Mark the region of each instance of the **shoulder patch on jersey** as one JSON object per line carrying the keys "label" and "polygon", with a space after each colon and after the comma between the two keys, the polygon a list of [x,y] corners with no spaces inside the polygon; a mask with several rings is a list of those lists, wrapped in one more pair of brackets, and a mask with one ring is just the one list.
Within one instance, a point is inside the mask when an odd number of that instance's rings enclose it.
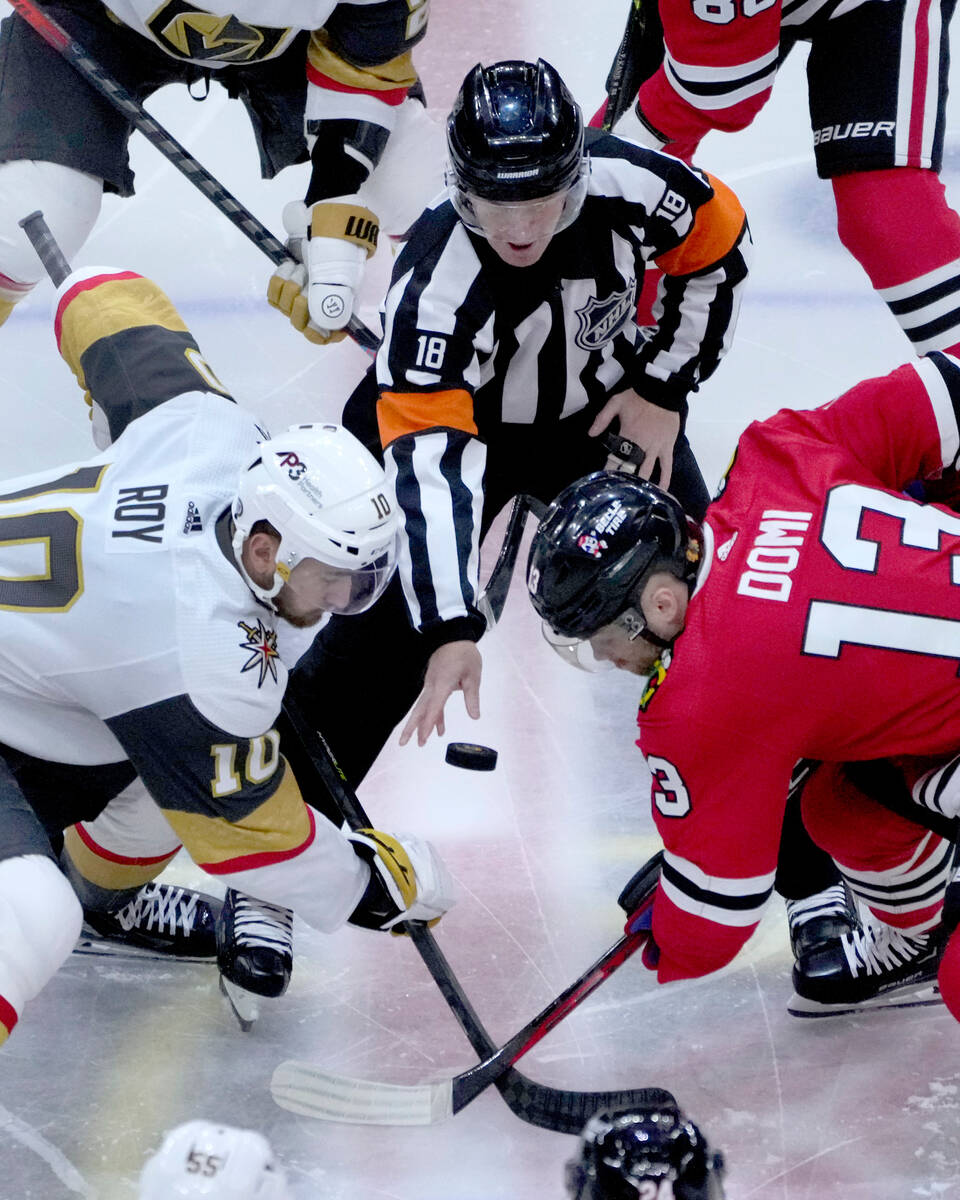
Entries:
{"label": "shoulder patch on jersey", "polygon": [[249,652],[249,656],[241,668],[241,672],[258,671],[257,687],[261,687],[269,674],[274,682],[278,681],[277,664],[280,655],[277,646],[277,635],[275,630],[265,627],[262,620],[258,619],[256,625],[251,625],[241,619],[237,624],[245,635],[245,640],[238,644],[241,649]]}
{"label": "shoulder patch on jersey", "polygon": [[635,304],[636,281],[632,279],[626,290],[612,293],[603,298],[591,297],[584,306],[576,311],[579,327],[574,339],[577,346],[588,351],[597,350],[616,335],[632,314]]}

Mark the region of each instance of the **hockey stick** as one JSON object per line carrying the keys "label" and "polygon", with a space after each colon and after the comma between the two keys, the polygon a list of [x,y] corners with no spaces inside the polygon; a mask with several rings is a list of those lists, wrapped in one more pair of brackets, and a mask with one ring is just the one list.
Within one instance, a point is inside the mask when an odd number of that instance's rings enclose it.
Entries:
{"label": "hockey stick", "polygon": [[[289,260],[290,254],[262,223],[213,176],[115,80],[101,68],[58,22],[37,7],[33,0],[10,0],[11,5],[51,47],[57,51],[110,103],[137,129],[277,266]],[[368,353],[375,354],[381,342],[375,333],[355,316],[351,316],[346,328],[350,336]]]}
{"label": "hockey stick", "polygon": [[515,496],[497,560],[476,606],[487,621],[487,629],[492,628],[501,617],[509,590],[516,561],[524,532],[527,515],[532,512],[540,522],[548,507],[535,497],[522,493]]}
{"label": "hockey stick", "polygon": [[664,56],[663,33],[656,0],[630,0],[630,7],[624,32],[604,86],[609,98],[601,128],[609,132],[631,105],[642,83],[657,70]]}
{"label": "hockey stick", "polygon": [[[660,1089],[637,1089],[602,1092],[566,1091],[531,1081],[511,1066],[641,945],[646,935],[628,935],[502,1048],[497,1047],[483,1025],[428,927],[420,922],[407,922],[404,927],[477,1055],[483,1060],[475,1068],[442,1083],[408,1089],[361,1081],[346,1081],[322,1072],[308,1064],[290,1061],[279,1064],[270,1087],[277,1103],[288,1110],[324,1119],[374,1123],[423,1124],[459,1111],[493,1082],[511,1110],[525,1122],[560,1132],[578,1134],[589,1117],[601,1108],[633,1106],[670,1097]],[[312,728],[289,693],[284,702],[284,718],[308,757],[311,770],[352,828],[370,827],[370,821],[356,795],[348,785],[321,733]],[[385,1092],[391,1096],[385,1108]]]}

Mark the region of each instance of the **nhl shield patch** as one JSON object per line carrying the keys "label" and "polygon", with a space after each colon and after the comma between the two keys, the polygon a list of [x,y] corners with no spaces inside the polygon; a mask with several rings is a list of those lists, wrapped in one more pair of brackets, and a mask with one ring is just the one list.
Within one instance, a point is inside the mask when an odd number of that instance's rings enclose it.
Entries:
{"label": "nhl shield patch", "polygon": [[575,344],[582,349],[589,351],[597,350],[614,337],[617,332],[622,328],[634,309],[634,287],[632,283],[626,290],[608,295],[602,298],[591,297],[583,307],[576,310],[579,326],[575,339]]}

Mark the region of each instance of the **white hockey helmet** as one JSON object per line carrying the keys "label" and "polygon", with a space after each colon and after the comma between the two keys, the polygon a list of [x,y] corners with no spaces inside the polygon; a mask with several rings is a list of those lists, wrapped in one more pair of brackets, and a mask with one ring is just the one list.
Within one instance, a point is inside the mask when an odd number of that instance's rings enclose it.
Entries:
{"label": "white hockey helmet", "polygon": [[[399,521],[383,468],[351,432],[337,424],[300,424],[260,443],[260,455],[241,476],[233,506],[235,557],[256,596],[269,604],[300,561],[311,558],[338,569],[350,578],[349,598],[327,608],[332,612],[349,615],[367,610],[382,593],[395,570]],[[257,521],[266,520],[281,537],[274,580],[270,589],[257,585],[242,567],[242,546]]]}
{"label": "white hockey helmet", "polygon": [[179,1126],[167,1133],[160,1149],[146,1162],[140,1177],[139,1200],[289,1200],[285,1172],[276,1162],[269,1142],[259,1132],[227,1126],[204,1120],[194,1120]]}

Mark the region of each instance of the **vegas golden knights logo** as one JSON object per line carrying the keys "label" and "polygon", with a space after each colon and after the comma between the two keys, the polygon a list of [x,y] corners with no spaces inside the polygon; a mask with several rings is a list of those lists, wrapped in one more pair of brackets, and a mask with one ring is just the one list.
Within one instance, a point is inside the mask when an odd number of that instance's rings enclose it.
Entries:
{"label": "vegas golden knights logo", "polygon": [[231,15],[220,16],[179,0],[171,0],[158,9],[147,22],[151,35],[170,53],[177,57],[202,61],[208,59],[241,63],[257,62],[271,57],[285,42],[290,32],[287,28],[258,26],[242,21]]}

